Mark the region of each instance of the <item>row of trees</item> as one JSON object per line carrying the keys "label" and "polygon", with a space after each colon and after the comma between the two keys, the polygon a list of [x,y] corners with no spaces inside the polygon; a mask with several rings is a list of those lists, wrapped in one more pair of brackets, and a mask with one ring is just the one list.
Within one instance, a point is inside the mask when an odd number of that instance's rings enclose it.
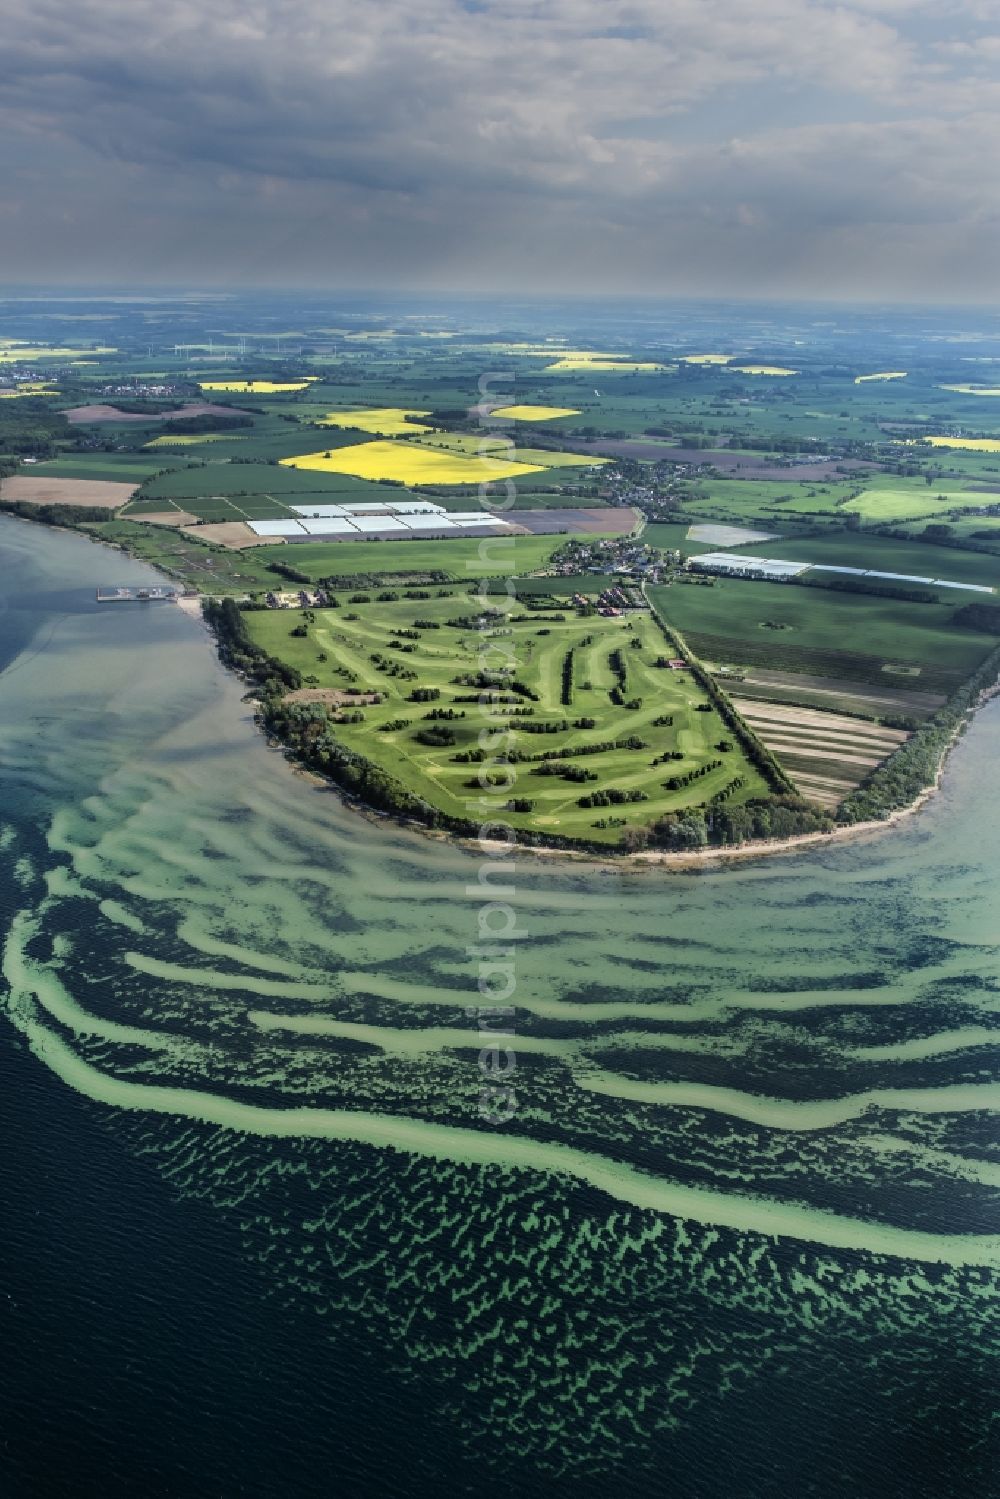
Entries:
{"label": "row of trees", "polygon": [[[75,529],[85,522],[107,521],[110,515],[106,507],[68,506],[56,504],[39,504],[0,499],[0,511],[47,525]],[[0,459],[0,478],[5,472]]]}
{"label": "row of trees", "polygon": [[652,614],[673,655],[686,660],[688,668],[726,725],[739,741],[748,759],[778,795],[795,797],[796,793],[793,785],[783,768],[742,717],[711,675],[690,654],[654,608]]}
{"label": "row of trees", "polygon": [[55,456],[58,451],[57,442],[69,440],[75,435],[66,418],[43,400],[26,397],[20,399],[0,402],[0,476],[16,471],[18,457],[31,456],[42,459]]}
{"label": "row of trees", "polygon": [[752,841],[790,838],[810,833],[831,831],[833,824],[832,818],[812,804],[799,797],[783,795],[766,799],[754,799],[741,803],[690,808],[668,814],[657,821],[649,831],[648,843],[673,850],[713,846],[739,846]]}
{"label": "row of trees", "polygon": [[982,694],[995,686],[1000,675],[1000,651],[999,647],[986,660],[975,674],[928,720],[855,790],[847,796],[838,809],[838,821],[845,823],[886,819],[895,811],[908,807],[921,792],[934,784],[944,756]]}
{"label": "row of trees", "polygon": [[227,597],[219,600],[205,598],[202,605],[204,616],[216,637],[219,654],[223,662],[246,678],[260,693],[264,701],[278,697],[303,685],[299,670],[271,656],[250,637],[242,611],[234,598]]}
{"label": "row of trees", "polygon": [[[287,693],[301,685],[301,675],[294,667],[274,658],[250,638],[241,609],[232,598],[204,601],[205,616],[216,636],[221,659],[251,682],[260,696],[262,723],[302,763],[329,776],[340,786],[375,808],[464,834],[476,834],[477,823],[440,812],[404,786],[380,766],[337,741],[329,714],[322,704],[287,701]],[[625,827],[622,844],[626,851],[647,846],[669,849],[735,846],[758,840],[789,838],[833,829],[834,817],[793,793],[780,790],[774,795],[735,804],[714,801],[667,814],[648,827]],[[999,647],[960,691],[840,805],[836,818],[841,824],[883,818],[905,806],[934,781],[943,756],[984,690],[994,687],[1000,674]],[[612,789],[581,800],[581,805],[604,806],[623,800],[639,800]],[[525,843],[580,847],[581,841],[525,832],[521,838]],[[706,690],[716,685],[705,675]]]}
{"label": "row of trees", "polygon": [[[250,682],[261,697],[260,719],[269,733],[287,747],[293,757],[306,766],[329,776],[344,790],[359,797],[370,806],[435,826],[442,822],[441,816],[380,766],[345,746],[336,739],[329,713],[323,704],[287,700],[287,693],[302,685],[299,670],[273,657],[250,639],[242,611],[233,598],[203,600],[204,617],[216,636],[220,659]],[[463,822],[462,831],[474,831],[474,827]]]}
{"label": "row of trees", "polygon": [[861,594],[902,601],[932,604],[940,602],[940,596],[931,589],[885,582],[881,580],[839,575],[816,574],[810,573],[788,578],[786,582],[801,586],[857,594]]}

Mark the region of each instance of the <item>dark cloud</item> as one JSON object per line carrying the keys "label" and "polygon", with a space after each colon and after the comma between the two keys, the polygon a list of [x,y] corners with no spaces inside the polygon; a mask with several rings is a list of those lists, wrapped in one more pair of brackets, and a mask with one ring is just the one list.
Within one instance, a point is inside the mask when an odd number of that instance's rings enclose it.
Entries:
{"label": "dark cloud", "polygon": [[9,147],[0,210],[7,278],[281,281],[475,288],[537,287],[941,296],[991,294],[1000,194],[993,166],[1000,137],[1000,7],[991,0],[759,0],[502,0],[385,0],[365,7],[339,0],[214,0],[208,9],[185,0],[44,0],[5,22],[0,123]]}

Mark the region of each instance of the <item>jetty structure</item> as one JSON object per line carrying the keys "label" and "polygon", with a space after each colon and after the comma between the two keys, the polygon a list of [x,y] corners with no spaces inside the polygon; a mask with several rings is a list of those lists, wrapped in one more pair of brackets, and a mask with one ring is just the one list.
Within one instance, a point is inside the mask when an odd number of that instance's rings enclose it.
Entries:
{"label": "jetty structure", "polygon": [[96,590],[96,602],[110,602],[133,601],[143,602],[154,601],[177,601],[182,595],[180,590],[161,586],[111,587],[99,585]]}

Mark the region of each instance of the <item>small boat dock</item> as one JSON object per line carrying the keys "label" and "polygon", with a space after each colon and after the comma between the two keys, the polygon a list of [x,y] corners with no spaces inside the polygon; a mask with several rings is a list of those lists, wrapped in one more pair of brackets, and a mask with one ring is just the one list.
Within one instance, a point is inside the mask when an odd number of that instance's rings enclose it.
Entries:
{"label": "small boat dock", "polygon": [[177,601],[181,596],[181,590],[162,587],[106,587],[98,586],[96,590],[96,598],[98,602],[110,602],[133,601],[143,602],[154,601]]}

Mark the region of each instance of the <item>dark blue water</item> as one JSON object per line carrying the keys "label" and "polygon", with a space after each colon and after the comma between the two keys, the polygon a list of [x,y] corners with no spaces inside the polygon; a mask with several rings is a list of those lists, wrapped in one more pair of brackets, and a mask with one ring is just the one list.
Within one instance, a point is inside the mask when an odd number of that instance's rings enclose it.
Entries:
{"label": "dark blue water", "polygon": [[[0,1337],[3,1349],[2,1492],[12,1496],[72,1494],[254,1495],[356,1493],[405,1494],[407,1472],[430,1490],[440,1477],[447,1432],[415,1450],[402,1434],[402,1426],[430,1431],[434,1417],[403,1388],[388,1402],[378,1369],[356,1348],[330,1345],[309,1319],[279,1306],[245,1265],[238,1236],[217,1213],[171,1194],[153,1171],[129,1158],[97,1112],[65,1091],[7,1040],[0,1052],[0,1120],[3,1233],[0,1245]],[[454,1474],[463,1459],[452,1451],[443,1471]]]}
{"label": "dark blue water", "polygon": [[320,1335],[312,1319],[273,1299],[246,1261],[245,1244],[218,1213],[171,1193],[148,1167],[128,1158],[107,1119],[63,1089],[9,1041],[0,1048],[0,1176],[4,1228],[0,1249],[3,1424],[0,1460],[3,1493],[17,1499],[60,1494],[247,1496],[506,1494],[677,1494],[719,1499],[733,1495],[909,1496],[928,1492],[928,1473],[947,1475],[938,1493],[984,1497],[992,1492],[989,1448],[969,1454],[966,1443],[990,1421],[994,1391],[969,1387],[958,1358],[927,1372],[956,1415],[954,1430],[923,1424],[920,1409],[893,1409],[893,1425],[885,1424],[882,1375],[861,1356],[827,1392],[827,1408],[817,1414],[813,1379],[828,1381],[828,1371],[806,1360],[727,1400],[723,1420],[695,1421],[682,1435],[660,1441],[657,1467],[639,1474],[626,1468],[563,1483],[522,1468],[505,1473],[468,1455],[420,1387],[394,1378],[360,1347]]}
{"label": "dark blue water", "polygon": [[[898,1262],[857,1249],[833,1253],[799,1240],[715,1230],[696,1223],[646,1243],[657,1219],[565,1178],[508,1178],[356,1146],[264,1138],[92,1102],[59,1079],[3,1017],[0,1039],[0,1495],[281,1496],[669,1496],[673,1499],[986,1499],[993,1491],[990,1270]],[[260,795],[259,822],[284,797],[279,832],[344,887],[297,890],[360,952],[378,922],[388,945],[372,973],[423,977],[453,915],[420,901],[453,873],[446,854],[317,806],[304,833],[293,821],[305,792],[263,747],[204,643],[170,606],[109,615],[94,606],[88,580],[136,581],[135,564],[12,524],[0,534],[0,557],[19,570],[0,617],[0,702],[17,720],[0,721],[0,830],[14,839],[0,854],[0,930],[25,909],[43,913],[37,958],[57,936],[74,944],[58,971],[88,1011],[206,1040],[220,1049],[196,1085],[250,1102],[288,1106],[290,1087],[322,1071],[321,1101],[361,1101],[376,1076],[380,1105],[461,1118],[454,1073],[373,1067],[358,1050],[320,1058],[292,1040],[279,1055],[257,1051],[246,1009],[266,1003],[122,969],[126,948],[189,964],[170,901],[136,903],[151,930],[143,939],[105,919],[85,891],[48,904],[46,876],[70,867],[52,828],[54,810],[94,816],[111,836],[127,823],[152,876],[163,856],[181,855],[181,880],[229,870],[256,823],[218,788],[243,776]],[[928,903],[940,905],[948,936],[984,953],[996,841],[964,807],[982,776],[959,769],[940,806],[953,821],[911,833],[884,867],[857,850],[780,869],[629,890],[578,874],[534,876],[540,951],[553,976],[580,957],[573,902],[595,905],[590,1000],[640,984],[643,928],[674,942],[661,981],[682,989],[684,949],[704,949],[731,981],[733,931],[750,947],[762,908],[787,926],[781,956],[753,971],[754,992],[812,965],[817,942],[856,948],[859,972],[888,961],[894,984],[930,969],[911,1006],[767,1021],[753,1061],[772,1094],[788,1070],[787,1098],[823,1096],[854,1045],[983,1021],[992,978],[938,975],[931,941],[918,948]],[[797,1136],[739,1127],[713,1113],[596,1108],[554,1072],[538,1075],[539,1136],[586,1139],[686,1180],[733,1180],[845,1214],[950,1232],[985,1233],[996,1220],[996,1194],[925,1164],[881,1175],[871,1148],[892,1129],[947,1159],[995,1160],[994,1115],[903,1116]],[[634,925],[635,966],[600,967],[609,891]],[[986,1078],[985,1054],[974,1050],[904,1074],[913,1087]],[[141,1076],[145,1057],[79,1036],[78,1047],[101,1072]],[[267,871],[248,857],[228,889],[235,907],[268,886]],[[219,700],[204,737],[171,738],[172,724]],[[390,939],[409,922],[425,942],[393,952]],[[263,953],[286,953],[278,934],[251,931]],[[185,816],[193,804],[207,845],[197,850]],[[157,674],[152,698],[135,688],[144,671]]]}

